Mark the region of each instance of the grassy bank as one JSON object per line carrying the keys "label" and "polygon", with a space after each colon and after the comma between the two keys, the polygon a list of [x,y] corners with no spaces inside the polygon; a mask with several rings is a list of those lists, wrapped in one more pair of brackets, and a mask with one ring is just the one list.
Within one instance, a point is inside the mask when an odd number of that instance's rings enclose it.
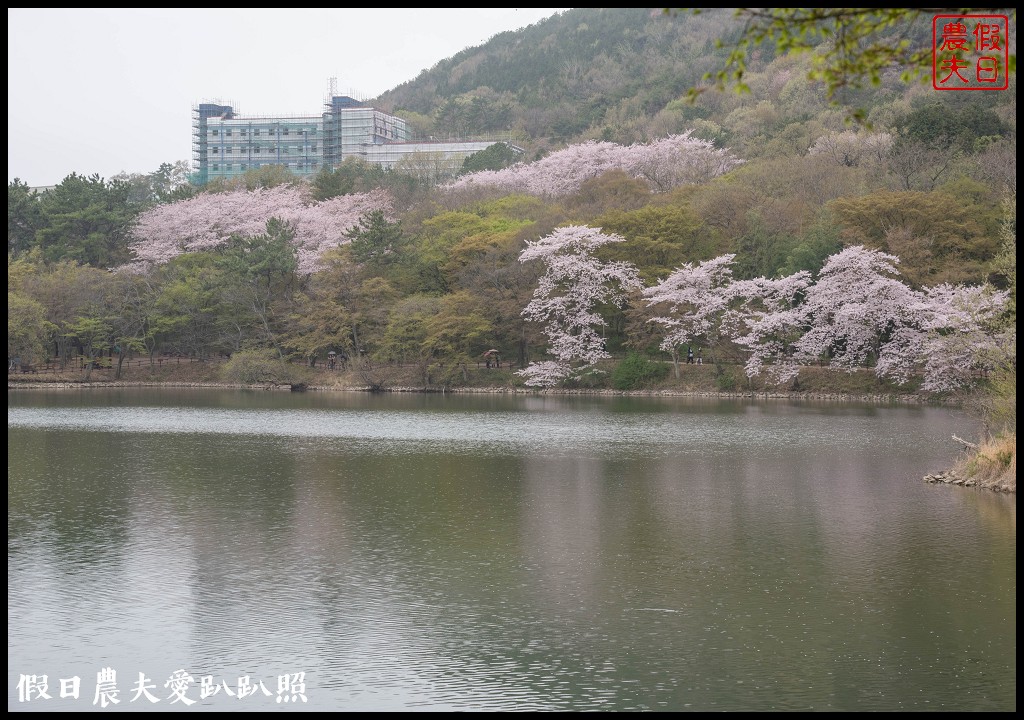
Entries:
{"label": "grassy bank", "polygon": [[1004,492],[1016,492],[1016,436],[1014,432],[999,435],[984,441],[957,461],[949,474],[955,478],[968,482],[973,482],[976,486]]}

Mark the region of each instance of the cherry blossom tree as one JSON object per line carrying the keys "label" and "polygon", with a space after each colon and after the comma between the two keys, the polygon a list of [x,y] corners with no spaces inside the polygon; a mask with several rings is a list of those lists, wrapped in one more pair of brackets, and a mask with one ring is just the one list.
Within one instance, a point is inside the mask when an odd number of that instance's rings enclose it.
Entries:
{"label": "cherry blossom tree", "polygon": [[660,307],[666,313],[652,317],[651,321],[663,327],[661,349],[671,354],[676,377],[679,377],[678,362],[679,346],[689,345],[699,340],[708,345],[717,334],[723,316],[732,301],[732,265],[736,255],[728,254],[696,264],[687,263],[679,267],[665,279],[642,291],[649,307]]}
{"label": "cherry blossom tree", "polygon": [[684,184],[706,182],[743,163],[728,150],[715,148],[712,142],[692,137],[691,131],[666,137],[647,144],[640,143],[624,146],[609,142],[591,141],[566,147],[532,163],[520,163],[498,171],[483,171],[462,176],[446,187],[452,190],[480,187],[492,187],[510,193],[521,193],[545,197],[560,197],[578,192],[584,182],[613,169],[623,170],[631,177],[646,180],[655,191],[665,191]]}
{"label": "cherry blossom tree", "polygon": [[529,386],[550,387],[565,379],[575,378],[593,370],[596,363],[609,357],[599,330],[607,324],[599,312],[602,305],[623,303],[629,290],[638,289],[642,284],[635,266],[626,262],[601,262],[592,253],[599,247],[608,243],[626,241],[622,236],[602,233],[600,229],[586,226],[567,226],[556,230],[536,242],[529,242],[519,258],[521,263],[539,259],[547,266],[532,299],[521,313],[526,319],[543,324],[553,360],[533,363],[519,372]]}
{"label": "cherry blossom tree", "polygon": [[780,279],[758,278],[740,281],[732,280],[733,254],[700,263],[682,265],[666,279],[642,291],[649,307],[660,307],[665,313],[651,319],[665,329],[661,346],[678,362],[677,346],[717,336],[728,337],[750,353],[744,369],[748,377],[762,376],[779,385],[797,377],[802,366],[818,363],[850,371],[874,363],[876,375],[903,383],[920,374],[926,392],[951,391],[971,383],[975,372],[990,365],[989,358],[1006,355],[1006,346],[1015,342],[1015,332],[997,332],[997,319],[1007,308],[1009,293],[986,286],[941,285],[916,291],[898,278],[897,256],[855,245],[829,257],[815,283],[806,270]]}
{"label": "cherry blossom tree", "polygon": [[976,371],[986,369],[986,358],[1003,351],[1002,343],[1016,340],[993,331],[994,321],[1005,308],[1010,293],[996,290],[990,286],[968,286],[943,284],[923,290],[913,308],[918,320],[914,325],[898,328],[891,340],[882,347],[876,369],[878,376],[892,378],[901,384],[906,383],[916,372],[923,375],[923,389],[932,392],[952,391],[970,384]]}
{"label": "cherry blossom tree", "polygon": [[625,170],[635,177],[647,180],[655,191],[664,192],[683,185],[706,183],[744,163],[727,150],[716,148],[711,141],[692,137],[692,130],[682,134],[672,135],[646,144],[636,143],[627,148]]}
{"label": "cherry blossom tree", "polygon": [[878,357],[882,347],[900,329],[914,326],[919,298],[913,290],[898,278],[898,256],[853,245],[830,257],[822,268],[815,283],[806,290],[804,301],[796,308],[807,330],[795,344],[795,360],[804,364],[826,361],[829,365],[851,370],[868,365],[870,360]]}
{"label": "cherry blossom tree", "polygon": [[257,236],[264,232],[270,219],[275,218],[295,230],[293,243],[296,248],[300,272],[306,274],[320,269],[320,258],[324,252],[348,241],[347,234],[363,216],[375,211],[392,213],[391,196],[384,190],[338,196],[318,202],[312,201],[307,187],[281,185],[276,187],[203,194],[179,202],[157,206],[141,214],[134,228],[134,241],[129,245],[137,261],[126,269],[137,269],[164,263],[179,254],[223,247],[232,235]]}
{"label": "cherry blossom tree", "polygon": [[805,270],[777,280],[763,277],[734,282],[731,288],[732,296],[740,301],[738,307],[731,308],[723,320],[723,333],[732,338],[736,344],[747,349],[751,353],[745,365],[745,372],[748,377],[764,375],[772,382],[781,384],[793,379],[799,374],[800,365],[795,359],[795,342],[801,338],[806,328],[806,318],[800,302],[811,283],[811,274]]}

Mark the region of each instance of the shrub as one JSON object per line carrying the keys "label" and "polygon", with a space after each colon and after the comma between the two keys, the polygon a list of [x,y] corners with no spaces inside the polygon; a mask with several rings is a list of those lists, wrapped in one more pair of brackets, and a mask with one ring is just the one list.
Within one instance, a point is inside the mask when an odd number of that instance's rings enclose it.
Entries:
{"label": "shrub", "polygon": [[241,384],[299,384],[308,382],[310,375],[307,369],[284,360],[273,349],[254,349],[235,352],[221,369],[221,376],[224,381]]}
{"label": "shrub", "polygon": [[735,392],[740,383],[737,377],[738,371],[734,368],[729,368],[716,364],[715,378],[716,386],[720,392]]}
{"label": "shrub", "polygon": [[630,353],[615,367],[611,374],[612,387],[619,390],[634,390],[648,387],[664,378],[668,371],[668,366],[663,363],[657,363],[638,353]]}

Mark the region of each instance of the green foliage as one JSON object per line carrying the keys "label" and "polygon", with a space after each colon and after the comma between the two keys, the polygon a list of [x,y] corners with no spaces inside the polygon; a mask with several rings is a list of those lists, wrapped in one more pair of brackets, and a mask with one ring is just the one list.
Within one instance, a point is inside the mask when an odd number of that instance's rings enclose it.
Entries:
{"label": "green foliage", "polygon": [[[1005,429],[1015,432],[1016,426],[1016,374],[1015,369],[999,368],[991,375],[984,403],[986,422],[991,428]],[[1013,353],[1015,358],[1015,347]]]}
{"label": "green foliage", "polygon": [[348,157],[333,170],[325,166],[310,180],[312,197],[317,202],[348,194],[368,192],[374,188],[387,186],[388,173],[381,165],[369,163],[358,157]]}
{"label": "green foliage", "polygon": [[289,305],[294,296],[297,279],[295,272],[297,267],[296,249],[293,243],[294,229],[288,224],[273,217],[266,223],[266,233],[256,236],[232,236],[227,245],[215,260],[215,267],[222,271],[224,284],[220,291],[220,298],[232,317],[245,320],[253,330],[260,344],[274,346],[282,356],[284,351],[279,337],[287,330],[284,325],[290,313]]}
{"label": "green foliage", "polygon": [[407,242],[403,233],[401,223],[389,221],[382,211],[376,210],[360,219],[359,225],[353,228],[349,233],[353,258],[358,262],[379,268],[398,263],[400,254]]}
{"label": "green foliage", "polygon": [[19,292],[8,290],[8,358],[19,358],[26,363],[35,363],[46,357],[46,347],[48,336],[54,326],[46,320],[46,309],[41,303]]}
{"label": "green foliage", "polygon": [[[928,148],[955,148],[966,153],[972,153],[981,148],[978,142],[985,138],[997,138],[1006,134],[1008,129],[999,117],[991,108],[980,106],[975,103],[958,99],[933,101],[912,110],[896,122],[895,127],[901,136],[909,140],[922,142]],[[961,93],[936,93],[940,95],[961,95]]]}
{"label": "green foliage", "polygon": [[568,211],[585,221],[603,214],[617,211],[624,213],[636,210],[646,205],[653,198],[650,189],[645,181],[633,178],[621,170],[612,170],[584,181],[576,194],[566,199],[565,203]]}
{"label": "green foliage", "polygon": [[512,165],[520,159],[521,154],[515,150],[507,143],[494,143],[494,144],[465,158],[459,173],[461,175],[488,170],[494,171],[503,169]]}
{"label": "green foliage", "polygon": [[273,217],[267,222],[266,233],[256,236],[232,236],[223,252],[220,265],[229,271],[249,280],[265,279],[269,283],[278,278],[286,277],[295,271],[297,264],[296,252],[292,242],[294,231],[293,227]]}
{"label": "green foliage", "polygon": [[[772,45],[777,55],[818,50],[808,80],[823,81],[831,98],[841,88],[880,85],[883,72],[893,66],[905,67],[905,79],[918,78],[931,68],[932,54],[930,20],[936,10],[908,8],[739,8],[734,15],[745,23],[738,39],[719,39],[718,47],[732,47],[725,68],[704,77],[722,88],[731,83],[740,91],[749,91],[744,80],[749,52],[757,46]],[[666,8],[664,13],[672,14],[686,10]],[[703,10],[691,9],[696,14]]]}
{"label": "green foliage", "polygon": [[223,352],[237,349],[240,339],[237,332],[233,340],[228,340],[231,324],[241,324],[243,317],[232,317],[223,293],[228,286],[225,270],[217,266],[215,255],[203,253],[193,253],[178,256],[159,269],[152,278],[157,288],[148,308],[147,326],[152,338],[152,349],[159,345],[186,354],[202,357],[211,352]]}
{"label": "green foliage", "polygon": [[794,239],[784,233],[772,232],[757,212],[751,212],[747,231],[735,241],[734,247],[737,258],[735,262],[734,275],[737,279],[749,279],[759,277],[774,277],[778,268],[785,262],[784,257],[787,249],[795,245]]}
{"label": "green foliage", "polygon": [[[730,50],[723,67],[704,74],[705,85],[691,87],[687,95],[692,102],[710,87],[722,90],[730,86],[740,93],[750,93],[751,87],[747,83],[748,60],[754,50],[766,47],[781,56],[790,53],[808,53],[812,58],[807,80],[824,84],[828,98],[837,104],[860,88],[882,86],[884,72],[894,67],[902,69],[901,80],[925,82],[930,76],[933,59],[932,16],[942,10],[922,8],[739,8],[734,11],[735,17],[744,23],[738,36],[718,37],[716,47]],[[954,10],[962,14],[999,12],[1015,16],[1015,9],[961,9]],[[665,8],[664,13],[671,16],[682,12],[703,13],[702,9]],[[857,107],[848,116],[860,122],[866,119],[866,110]],[[1015,72],[1015,54],[1011,54],[1009,72]]]}
{"label": "green foliage", "polygon": [[987,360],[992,368],[988,391],[983,401],[986,422],[990,428],[1012,432],[1015,437],[1016,419],[1016,251],[1016,228],[1015,197],[1005,199],[1003,223],[1000,232],[1002,247],[993,264],[996,271],[1005,283],[1010,299],[1006,312],[999,318],[997,326],[1003,337],[1001,351],[991,355]]}
{"label": "green foliage", "polygon": [[130,187],[122,182],[107,183],[97,175],[86,177],[73,173],[53,189],[41,195],[39,203],[44,222],[35,235],[35,243],[42,248],[46,260],[51,262],[67,259],[97,267],[108,268],[127,262],[130,256],[127,246],[130,227],[138,211],[129,202]]}
{"label": "green foliage", "polygon": [[877,191],[858,197],[839,198],[828,205],[841,227],[841,236],[845,245],[861,244],[897,255],[901,260],[900,271],[914,286],[935,285],[943,282],[960,283],[979,283],[985,278],[985,266],[996,254],[999,244],[998,235],[978,221],[991,213],[991,208],[976,203],[962,193],[954,195],[944,192],[903,192]]}
{"label": "green foliage", "polygon": [[487,341],[492,332],[492,325],[486,314],[480,298],[475,297],[468,292],[462,291],[446,296],[441,299],[438,311],[425,320],[427,334],[425,342],[433,357],[452,363],[468,363],[474,361],[486,349]]}
{"label": "green foliage", "polygon": [[377,360],[403,363],[410,363],[418,366],[423,374],[423,385],[429,385],[429,366],[433,358],[433,350],[428,340],[430,333],[428,322],[439,312],[440,302],[439,298],[422,295],[416,295],[400,301],[394,305],[375,356]]}
{"label": "green foliage", "polygon": [[683,263],[710,259],[716,255],[714,240],[697,215],[686,205],[670,204],[666,205],[649,205],[629,212],[611,211],[599,217],[595,224],[605,231],[626,237],[626,242],[608,244],[598,251],[597,256],[604,261],[630,261],[636,266],[646,283],[665,277]]}
{"label": "green foliage", "polygon": [[746,378],[742,376],[742,368],[730,367],[716,364],[715,369],[715,381],[717,389],[721,392],[736,392],[742,385]]}
{"label": "green foliage", "polygon": [[645,356],[637,353],[630,353],[611,371],[611,383],[615,389],[623,391],[644,389],[665,378],[668,372],[668,367],[665,363],[654,362]]}
{"label": "green foliage", "polygon": [[838,230],[833,223],[827,220],[827,215],[822,218],[801,235],[797,237],[792,245],[784,250],[785,255],[781,265],[774,269],[774,276],[783,277],[805,270],[816,276],[828,258],[843,249]]}
{"label": "green foliage", "polygon": [[608,373],[603,370],[591,368],[588,370],[571,375],[562,380],[561,386],[570,390],[593,390],[604,389],[608,387]]}
{"label": "green foliage", "polygon": [[194,196],[198,189],[189,183],[190,163],[184,160],[173,163],[162,163],[155,172],[143,174],[137,173],[121,173],[111,178],[111,182],[123,183],[127,188],[129,204],[138,209],[145,209],[155,204],[173,202]]}
{"label": "green foliage", "polygon": [[101,268],[115,267],[128,261],[131,255],[127,248],[132,224],[140,211],[157,203],[185,199],[196,191],[187,181],[187,162],[165,163],[153,174],[119,174],[107,182],[96,175],[87,177],[72,173],[52,189],[37,193],[17,178],[9,184],[8,211],[8,251],[17,256],[39,247],[44,260],[51,263],[68,260]]}
{"label": "green foliage", "polygon": [[8,186],[8,253],[18,255],[28,252],[35,243],[36,232],[42,227],[43,217],[39,196],[31,190],[28,185],[15,178]]}
{"label": "green foliage", "polygon": [[299,295],[282,338],[282,343],[295,350],[299,357],[306,361],[325,359],[328,351],[351,353],[351,340],[352,330],[350,314],[343,305],[329,293],[320,291]]}

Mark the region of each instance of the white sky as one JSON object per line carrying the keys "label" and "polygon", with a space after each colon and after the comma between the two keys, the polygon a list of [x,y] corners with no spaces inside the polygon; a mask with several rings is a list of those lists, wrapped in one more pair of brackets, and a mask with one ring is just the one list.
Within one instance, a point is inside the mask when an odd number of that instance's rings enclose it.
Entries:
{"label": "white sky", "polygon": [[320,115],[333,77],[337,78],[337,92],[368,100],[403,83],[466,48],[478,46],[500,32],[527,27],[566,8],[301,9],[132,9],[8,8],[8,182],[16,178],[32,186],[56,185],[73,172],[108,179],[121,172],[151,173],[163,162],[191,161],[191,109],[196,103],[218,99],[243,114]]}

